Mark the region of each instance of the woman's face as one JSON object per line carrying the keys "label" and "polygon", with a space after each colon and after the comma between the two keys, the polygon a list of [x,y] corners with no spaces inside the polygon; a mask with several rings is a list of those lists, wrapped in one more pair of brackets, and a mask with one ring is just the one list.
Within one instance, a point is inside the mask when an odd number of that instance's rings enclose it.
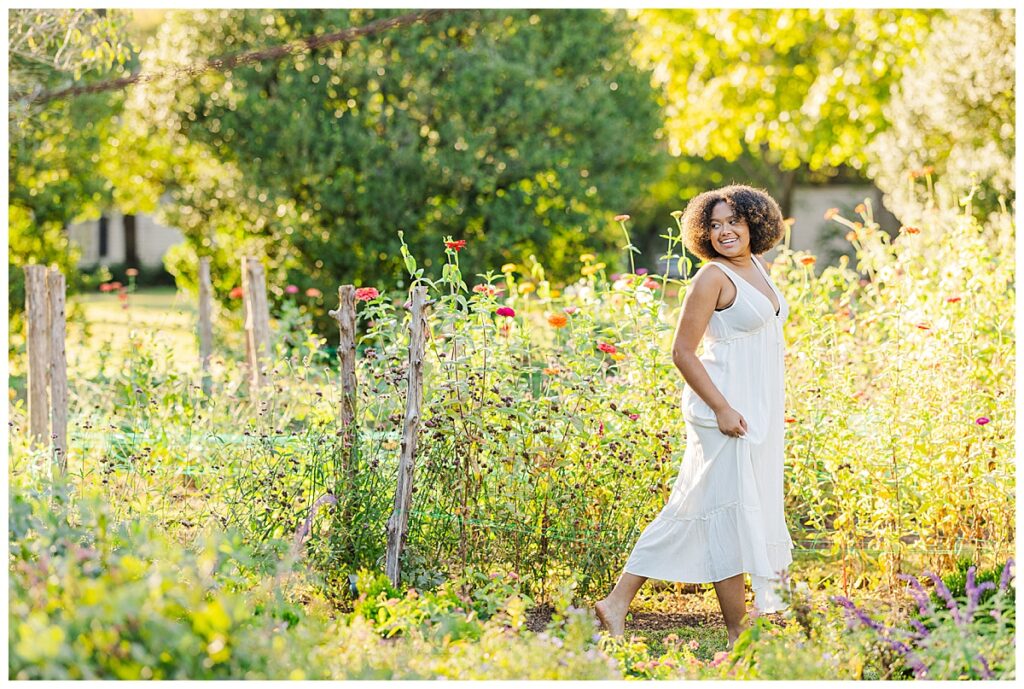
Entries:
{"label": "woman's face", "polygon": [[750,231],[746,221],[737,215],[731,205],[724,201],[719,201],[713,209],[710,221],[710,239],[712,246],[717,253],[723,257],[734,257],[749,253],[750,241]]}

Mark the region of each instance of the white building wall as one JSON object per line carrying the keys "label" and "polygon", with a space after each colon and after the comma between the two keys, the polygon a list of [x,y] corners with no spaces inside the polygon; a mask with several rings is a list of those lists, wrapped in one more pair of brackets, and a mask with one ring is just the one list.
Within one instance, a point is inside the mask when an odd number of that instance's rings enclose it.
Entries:
{"label": "white building wall", "polygon": [[[124,222],[122,213],[112,212],[108,215],[108,239],[106,255],[100,256],[100,219],[92,220],[70,226],[68,230],[69,238],[82,249],[79,267],[92,267],[100,264],[109,265],[123,263],[125,259]],[[183,235],[178,229],[159,224],[151,215],[141,214],[136,216],[136,231],[137,245],[140,263],[145,266],[155,267],[162,265],[163,256],[170,247],[184,241]]]}

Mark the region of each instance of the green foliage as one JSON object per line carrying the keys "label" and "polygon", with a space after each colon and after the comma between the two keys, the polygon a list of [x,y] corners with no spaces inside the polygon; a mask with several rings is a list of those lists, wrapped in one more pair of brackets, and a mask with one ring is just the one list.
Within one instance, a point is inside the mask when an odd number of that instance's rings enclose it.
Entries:
{"label": "green foliage", "polygon": [[72,81],[96,79],[125,63],[130,52],[123,35],[127,15],[123,11],[15,9],[9,15],[10,67],[10,121],[8,227],[9,317],[13,320],[11,332],[19,332],[24,303],[23,265],[34,263],[57,266],[65,275],[71,292],[80,286],[76,276],[77,251],[69,244],[63,228],[84,216],[97,215],[110,202],[110,181],[95,172],[104,144],[112,134],[112,119],[124,98],[117,94],[95,94],[39,105],[30,100],[40,92],[68,86]]}
{"label": "green foliage", "polygon": [[638,58],[655,67],[655,75],[664,88],[667,111],[666,129],[672,153],[736,159],[745,147],[767,147],[765,156],[789,170],[806,163],[812,170],[847,163],[860,169],[867,161],[862,146],[876,133],[889,126],[883,109],[906,67],[915,61],[917,45],[924,39],[933,11],[845,9],[691,10],[641,10],[637,14],[644,33],[637,47]]}
{"label": "green foliage", "polygon": [[944,198],[943,205],[955,204],[957,199],[970,195],[978,217],[1000,210],[1000,195],[1012,203],[1014,196],[1015,110],[1014,11],[1010,9],[960,10],[938,17],[912,63],[908,65],[884,111],[890,126],[876,137],[867,151],[873,158],[872,178],[887,195],[887,205],[900,217],[915,206],[918,185],[933,185]]}
{"label": "green foliage", "polygon": [[[599,11],[458,11],[432,23],[407,27],[362,40],[332,45],[285,60],[207,74],[193,84],[169,84],[140,110],[154,128],[147,136],[191,141],[203,151],[199,164],[224,174],[183,170],[170,188],[174,203],[167,218],[189,238],[189,248],[169,260],[182,285],[194,285],[195,255],[213,255],[215,274],[235,275],[240,250],[267,256],[271,281],[331,291],[339,281],[387,286],[403,274],[396,231],[403,229],[412,252],[424,256],[445,234],[470,241],[461,256],[467,274],[533,253],[544,256],[549,270],[564,275],[571,269],[579,245],[614,246],[616,227],[602,220],[640,197],[651,168],[651,140],[657,125],[657,107],[646,76],[629,61],[630,24],[622,14]],[[169,16],[157,52],[178,60],[284,41],[397,14],[378,10],[187,12]],[[170,112],[164,123],[150,113]]]}

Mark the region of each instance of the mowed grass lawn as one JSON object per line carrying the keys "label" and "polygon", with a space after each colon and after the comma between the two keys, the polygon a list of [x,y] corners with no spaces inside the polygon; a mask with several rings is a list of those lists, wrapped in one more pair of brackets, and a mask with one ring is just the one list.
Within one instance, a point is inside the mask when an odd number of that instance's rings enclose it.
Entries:
{"label": "mowed grass lawn", "polygon": [[197,308],[193,297],[172,287],[143,288],[129,295],[128,308],[124,308],[116,293],[96,293],[76,295],[69,300],[71,304],[67,335],[67,352],[69,371],[76,371],[90,375],[98,370],[103,351],[124,351],[133,336],[166,344],[169,358],[167,366],[176,370],[188,370],[196,366],[198,355],[196,328]]}

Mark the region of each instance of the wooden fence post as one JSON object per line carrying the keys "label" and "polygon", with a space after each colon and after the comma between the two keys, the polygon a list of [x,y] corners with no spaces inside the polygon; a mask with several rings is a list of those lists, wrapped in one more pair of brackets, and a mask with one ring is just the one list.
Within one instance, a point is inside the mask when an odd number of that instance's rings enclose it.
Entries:
{"label": "wooden fence post", "polygon": [[32,442],[46,444],[50,440],[48,395],[47,391],[50,361],[48,351],[48,317],[49,305],[46,292],[46,267],[41,265],[26,265],[24,269],[25,279],[28,375],[27,385],[28,393],[29,430]]}
{"label": "wooden fence post", "polygon": [[210,272],[210,257],[201,257],[199,261],[199,314],[198,329],[202,387],[204,394],[210,395],[210,387],[209,364],[212,351],[212,325],[211,321],[212,299],[212,292]]}
{"label": "wooden fence post", "polygon": [[254,390],[260,388],[265,381],[262,368],[269,360],[271,354],[269,316],[269,309],[266,290],[265,273],[262,265],[256,258],[244,257],[242,265],[243,278],[242,283],[246,315],[245,320],[248,358],[251,371],[251,384]]}
{"label": "wooden fence post", "polygon": [[65,476],[67,465],[67,411],[68,389],[65,342],[66,326],[65,304],[66,300],[66,281],[64,275],[56,269],[50,269],[47,275],[49,346],[49,368],[51,404],[51,435],[56,468],[60,476]]}
{"label": "wooden fence post", "polygon": [[417,286],[412,289],[408,373],[408,389],[394,510],[387,523],[387,547],[385,573],[396,587],[400,580],[400,557],[406,537],[411,503],[418,427],[420,418],[423,392],[423,373],[422,369],[425,345],[426,319],[426,286]]}
{"label": "wooden fence post", "polygon": [[350,498],[355,485],[355,445],[358,441],[355,424],[355,410],[357,395],[357,385],[355,368],[356,350],[356,316],[355,289],[353,285],[341,285],[338,290],[339,305],[337,310],[329,311],[329,315],[338,321],[340,334],[338,353],[340,362],[341,384],[341,396],[339,412],[339,423],[342,436],[342,466],[347,488],[341,494],[340,518],[346,529],[353,529]]}

